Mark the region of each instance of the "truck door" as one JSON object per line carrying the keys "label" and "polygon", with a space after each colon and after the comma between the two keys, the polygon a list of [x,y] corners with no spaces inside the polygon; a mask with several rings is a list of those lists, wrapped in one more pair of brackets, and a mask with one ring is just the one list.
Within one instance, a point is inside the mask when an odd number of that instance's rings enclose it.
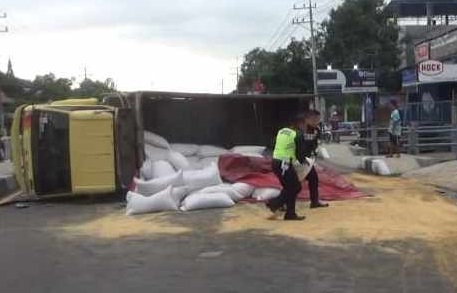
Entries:
{"label": "truck door", "polygon": [[137,165],[137,151],[136,124],[134,110],[125,108],[117,108],[115,114],[115,134],[117,179],[117,186],[123,190],[127,189],[131,183],[139,167]]}

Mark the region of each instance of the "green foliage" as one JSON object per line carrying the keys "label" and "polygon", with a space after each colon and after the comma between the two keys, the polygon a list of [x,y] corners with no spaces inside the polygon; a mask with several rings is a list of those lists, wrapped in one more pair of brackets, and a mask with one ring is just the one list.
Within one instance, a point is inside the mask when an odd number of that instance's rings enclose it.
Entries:
{"label": "green foliage", "polygon": [[[384,10],[384,0],[345,0],[340,6],[330,12],[329,19],[323,22],[322,26],[316,33],[317,60],[319,68],[325,68],[326,64],[332,64],[333,68],[341,69],[352,68],[355,63],[361,68],[373,69],[377,71],[378,85],[388,91],[394,91],[399,89],[401,80],[396,70],[400,62],[400,50],[398,44],[399,35],[397,26],[389,18],[388,14]],[[312,67],[310,57],[310,42],[306,40],[301,41],[293,40],[288,47],[274,52],[269,52],[258,47],[246,54],[242,67],[242,75],[240,79],[238,88],[241,93],[252,90],[253,83],[259,77],[264,84],[268,92],[272,93],[293,92],[312,92]]]}
{"label": "green foliage", "polygon": [[96,97],[98,98],[102,96],[102,94],[112,92],[116,91],[115,90],[115,86],[111,79],[107,79],[104,83],[99,81],[94,81],[90,79],[85,79],[85,80],[81,82],[79,88],[75,89],[73,92],[73,96],[80,97]]}
{"label": "green foliage", "polygon": [[321,52],[321,59],[327,63],[331,63],[334,68],[352,68],[353,64],[358,64],[360,68],[371,68],[376,69],[379,77],[379,86],[388,88],[393,90],[399,87],[398,76],[394,74],[400,62],[400,50],[398,46],[399,34],[397,25],[391,21],[384,9],[384,0],[345,0],[341,6],[331,11],[329,19],[323,23],[324,46]]}
{"label": "green foliage", "polygon": [[33,81],[25,80],[13,77],[0,72],[0,89],[4,92],[7,97],[14,99],[14,103],[5,106],[5,112],[13,112],[16,107],[22,104],[32,104],[45,103],[49,101],[64,99],[70,97],[95,97],[99,98],[102,94],[116,91],[115,85],[112,79],[108,79],[104,82],[87,79],[80,83],[79,87],[72,89],[74,80],[65,78],[58,78],[52,73],[37,76]]}
{"label": "green foliage", "polygon": [[309,46],[307,43],[295,40],[294,40],[284,49],[279,49],[275,52],[269,52],[261,48],[257,48],[246,54],[241,69],[241,76],[238,86],[239,92],[244,93],[251,91],[255,81],[259,78],[265,86],[268,93],[303,93],[312,91],[312,66],[309,58],[310,54]]}
{"label": "green foliage", "polygon": [[42,76],[37,76],[33,82],[33,86],[32,91],[34,94],[36,102],[46,102],[52,100],[61,99],[68,96],[72,94],[72,90],[71,87],[73,82],[69,79],[63,78],[56,78],[53,73],[49,73]]}

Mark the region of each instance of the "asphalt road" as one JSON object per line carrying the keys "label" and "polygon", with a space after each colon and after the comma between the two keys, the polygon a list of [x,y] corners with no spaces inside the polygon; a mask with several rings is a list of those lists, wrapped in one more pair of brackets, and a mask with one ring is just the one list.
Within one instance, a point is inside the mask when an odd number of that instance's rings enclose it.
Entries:
{"label": "asphalt road", "polygon": [[[167,221],[189,228],[190,232],[176,234],[158,233],[106,239],[89,235],[74,235],[67,237],[58,227],[62,225],[77,225],[97,219],[101,214],[111,212],[122,212],[118,202],[93,203],[84,201],[46,204],[32,204],[30,208],[20,210],[11,206],[0,209],[0,292],[17,293],[34,292],[38,293],[123,292],[336,292],[456,292],[448,279],[440,274],[428,246],[416,240],[409,240],[368,244],[352,240],[338,245],[323,245],[282,236],[269,236],[254,230],[223,234],[217,234],[217,227],[221,224],[223,211],[218,210],[206,211],[189,214],[172,214],[163,216]],[[392,253],[393,249],[400,253]]]}

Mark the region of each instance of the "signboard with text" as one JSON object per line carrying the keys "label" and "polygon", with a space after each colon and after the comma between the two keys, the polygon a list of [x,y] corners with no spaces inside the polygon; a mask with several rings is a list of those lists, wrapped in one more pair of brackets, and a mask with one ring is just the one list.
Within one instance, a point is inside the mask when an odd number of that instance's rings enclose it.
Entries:
{"label": "signboard with text", "polygon": [[419,82],[424,82],[428,83],[437,82],[457,82],[457,64],[449,64],[434,60],[429,60],[423,62],[418,65],[418,76]]}
{"label": "signboard with text", "polygon": [[427,41],[427,43],[423,43],[415,46],[415,60],[416,64],[430,59],[430,45]]}
{"label": "signboard with text", "polygon": [[346,86],[344,89],[344,93],[362,93],[377,92],[378,90],[376,82],[376,72],[372,71],[360,69],[358,70],[348,70],[344,71],[346,78]]}
{"label": "signboard with text", "polygon": [[401,72],[402,76],[402,86],[405,87],[411,85],[415,85],[417,82],[417,74],[415,69],[406,69]]}

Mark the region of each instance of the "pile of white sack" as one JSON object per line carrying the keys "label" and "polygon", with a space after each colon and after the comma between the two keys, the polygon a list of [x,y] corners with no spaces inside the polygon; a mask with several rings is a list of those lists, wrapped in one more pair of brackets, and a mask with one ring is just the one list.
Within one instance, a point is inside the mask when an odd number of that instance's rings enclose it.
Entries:
{"label": "pile of white sack", "polygon": [[212,208],[228,208],[234,206],[236,202],[251,197],[261,201],[279,196],[280,190],[269,188],[262,188],[256,189],[251,185],[243,183],[227,184],[221,179],[217,163],[219,156],[231,153],[254,157],[261,157],[266,148],[262,146],[238,146],[229,150],[215,146],[187,144],[169,144],[167,140],[158,135],[145,131],[144,135],[146,159],[140,171],[140,178],[135,178],[136,190],[127,194],[127,215],[134,215],[154,212],[171,211],[188,211]]}

